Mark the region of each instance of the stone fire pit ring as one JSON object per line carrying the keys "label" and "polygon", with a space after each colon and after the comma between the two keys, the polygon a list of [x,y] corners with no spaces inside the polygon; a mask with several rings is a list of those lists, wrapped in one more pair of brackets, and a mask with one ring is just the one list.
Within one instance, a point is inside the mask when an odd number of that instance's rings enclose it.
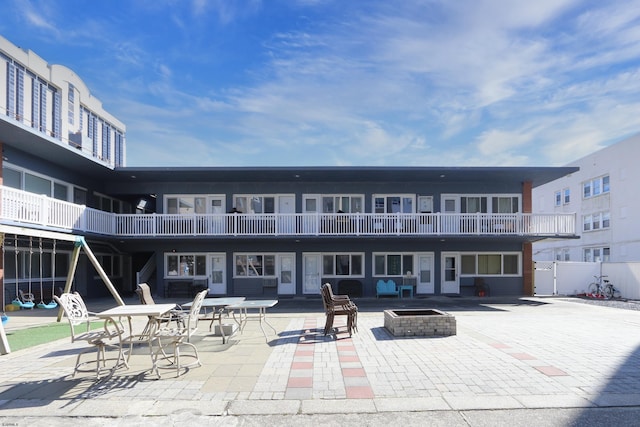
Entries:
{"label": "stone fire pit ring", "polygon": [[457,331],[455,317],[448,313],[435,309],[390,309],[384,311],[384,327],[394,336],[449,336],[456,335]]}

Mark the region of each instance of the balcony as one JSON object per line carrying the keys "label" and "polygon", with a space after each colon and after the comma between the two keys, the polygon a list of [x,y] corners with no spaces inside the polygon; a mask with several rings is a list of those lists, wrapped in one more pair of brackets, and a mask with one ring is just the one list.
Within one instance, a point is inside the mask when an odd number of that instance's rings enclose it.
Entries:
{"label": "balcony", "polygon": [[328,236],[417,236],[421,237],[474,236],[571,237],[575,237],[576,228],[575,214],[498,214],[414,213],[378,214],[370,213],[334,214],[312,213],[272,214],[198,214],[186,215],[164,214],[114,214],[6,187],[1,187],[1,223],[10,225],[35,226],[41,228],[72,233],[89,233],[110,236],[151,238],[158,237],[219,237],[223,238],[249,236],[286,236],[305,237]]}

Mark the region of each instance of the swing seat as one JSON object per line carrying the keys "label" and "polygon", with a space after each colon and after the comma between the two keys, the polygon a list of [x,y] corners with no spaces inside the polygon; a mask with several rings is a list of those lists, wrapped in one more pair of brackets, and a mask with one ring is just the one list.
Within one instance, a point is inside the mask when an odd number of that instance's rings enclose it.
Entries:
{"label": "swing seat", "polygon": [[57,307],[57,303],[54,301],[52,301],[46,304],[45,303],[41,301],[41,302],[37,304],[37,307],[43,309],[53,309]]}
{"label": "swing seat", "polygon": [[12,302],[13,305],[21,308],[28,309],[32,309],[35,305],[33,302],[29,301],[24,302],[19,299],[14,299]]}
{"label": "swing seat", "polygon": [[28,293],[23,292],[22,290],[18,290],[18,295],[12,302],[12,304],[21,308],[32,309],[35,305],[34,300],[33,302],[34,297],[32,293],[28,292]]}

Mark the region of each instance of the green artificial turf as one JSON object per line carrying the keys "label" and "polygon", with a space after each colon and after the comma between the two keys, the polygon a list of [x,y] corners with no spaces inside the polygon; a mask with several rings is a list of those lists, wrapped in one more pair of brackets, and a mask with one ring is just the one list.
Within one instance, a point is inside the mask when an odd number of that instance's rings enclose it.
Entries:
{"label": "green artificial turf", "polygon": [[[58,323],[53,323],[41,326],[10,331],[6,331],[7,338],[11,351],[16,351],[64,338],[70,338],[70,327],[66,319],[62,322]],[[90,325],[92,330],[103,326],[103,322],[94,322]],[[81,331],[85,329],[81,327],[76,331]]]}

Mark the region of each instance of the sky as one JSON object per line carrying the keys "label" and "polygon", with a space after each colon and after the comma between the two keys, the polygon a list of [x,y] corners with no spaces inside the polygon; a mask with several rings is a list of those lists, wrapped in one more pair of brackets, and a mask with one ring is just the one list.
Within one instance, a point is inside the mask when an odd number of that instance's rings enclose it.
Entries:
{"label": "sky", "polygon": [[3,0],[0,34],[19,47],[31,50],[50,64],[61,64],[73,70],[103,104],[103,108],[126,125],[127,167],[162,166],[560,166],[640,132],[640,0],[170,0]]}

